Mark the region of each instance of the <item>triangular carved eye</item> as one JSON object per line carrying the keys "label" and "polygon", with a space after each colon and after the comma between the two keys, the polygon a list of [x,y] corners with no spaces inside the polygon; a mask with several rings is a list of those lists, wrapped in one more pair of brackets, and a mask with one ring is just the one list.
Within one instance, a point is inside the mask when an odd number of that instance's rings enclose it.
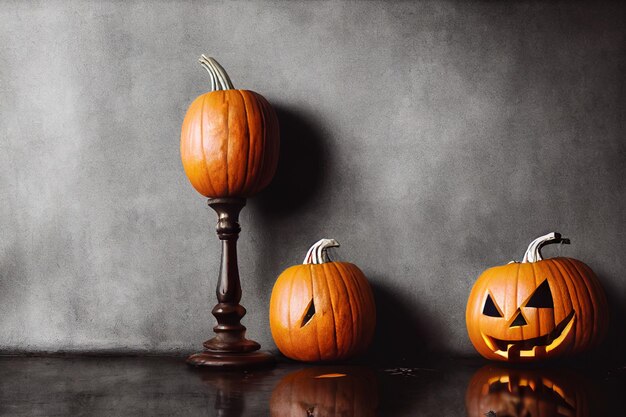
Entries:
{"label": "triangular carved eye", "polygon": [[527,303],[525,307],[544,308],[554,308],[553,299],[549,285],[546,278],[537,288],[532,296]]}
{"label": "triangular carved eye", "polygon": [[483,310],[483,314],[487,316],[494,317],[503,317],[496,306],[490,294],[488,294]]}

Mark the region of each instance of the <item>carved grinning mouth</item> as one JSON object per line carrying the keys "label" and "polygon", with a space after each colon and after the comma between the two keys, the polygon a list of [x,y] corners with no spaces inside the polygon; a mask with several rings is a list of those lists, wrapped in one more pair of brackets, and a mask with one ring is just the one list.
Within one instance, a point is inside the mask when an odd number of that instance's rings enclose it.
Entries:
{"label": "carved grinning mouth", "polygon": [[528,357],[536,357],[537,353],[542,351],[545,353],[552,351],[562,343],[570,332],[574,323],[575,312],[573,310],[569,315],[558,324],[549,334],[525,340],[504,340],[482,334],[483,339],[491,350],[495,353],[503,357],[508,358],[515,356]]}

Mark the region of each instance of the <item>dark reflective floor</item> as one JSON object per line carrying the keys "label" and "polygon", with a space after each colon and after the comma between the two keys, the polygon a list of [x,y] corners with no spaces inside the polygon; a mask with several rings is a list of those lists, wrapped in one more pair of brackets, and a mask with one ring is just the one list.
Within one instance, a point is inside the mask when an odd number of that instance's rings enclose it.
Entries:
{"label": "dark reflective floor", "polygon": [[481,361],[445,361],[418,368],[352,365],[322,366],[306,366],[294,363],[280,363],[272,369],[243,372],[200,371],[188,367],[181,358],[165,357],[76,357],[72,358],[0,357],[0,416],[295,416],[299,417],[342,416],[487,416],[492,417],[515,416],[626,416],[626,369],[571,365],[538,369],[510,368]]}

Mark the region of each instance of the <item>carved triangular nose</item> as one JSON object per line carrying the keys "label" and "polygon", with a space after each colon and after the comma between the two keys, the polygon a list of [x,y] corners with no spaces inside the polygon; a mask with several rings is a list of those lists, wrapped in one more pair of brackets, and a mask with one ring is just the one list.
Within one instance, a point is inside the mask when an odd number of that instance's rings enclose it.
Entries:
{"label": "carved triangular nose", "polygon": [[521,311],[518,310],[517,315],[513,321],[510,325],[510,327],[523,326],[527,325],[527,323],[521,312]]}

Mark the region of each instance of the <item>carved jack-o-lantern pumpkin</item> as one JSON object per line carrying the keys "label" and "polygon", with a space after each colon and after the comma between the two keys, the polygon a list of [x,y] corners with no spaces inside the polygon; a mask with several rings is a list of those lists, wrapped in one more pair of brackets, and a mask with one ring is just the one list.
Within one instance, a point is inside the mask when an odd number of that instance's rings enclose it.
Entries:
{"label": "carved jack-o-lantern pumpkin", "polygon": [[606,332],[608,321],[608,312],[605,295],[596,276],[588,266],[578,260],[564,257],[542,259],[540,252],[542,246],[552,243],[569,243],[569,239],[562,239],[558,233],[551,233],[535,240],[530,244],[521,263],[516,262],[488,269],[481,274],[474,286],[469,297],[466,313],[466,324],[471,341],[479,353],[489,359],[508,361],[518,361],[533,360],[573,354],[588,350],[598,344]]}
{"label": "carved jack-o-lantern pumpkin", "polygon": [[561,370],[517,369],[511,369],[486,366],[476,372],[469,383],[466,393],[466,410],[469,417],[497,416],[520,417],[583,417],[589,416],[589,403],[585,381],[575,374]]}
{"label": "carved jack-o-lantern pumpkin", "polygon": [[376,416],[375,411],[378,404],[378,395],[376,378],[373,372],[367,368],[357,367],[314,367],[305,369],[286,375],[273,390],[270,402],[270,412],[272,417],[321,417],[326,416],[361,417]]}
{"label": "carved jack-o-lantern pumpkin", "polygon": [[290,358],[303,361],[328,361],[346,359],[364,352],[370,343],[374,333],[376,314],[373,294],[366,278],[359,268],[354,264],[345,262],[331,262],[327,253],[327,248],[340,246],[334,239],[322,239],[312,246],[305,257],[304,264],[290,267],[279,276],[272,291],[269,316],[272,335],[277,346],[284,355]]}

